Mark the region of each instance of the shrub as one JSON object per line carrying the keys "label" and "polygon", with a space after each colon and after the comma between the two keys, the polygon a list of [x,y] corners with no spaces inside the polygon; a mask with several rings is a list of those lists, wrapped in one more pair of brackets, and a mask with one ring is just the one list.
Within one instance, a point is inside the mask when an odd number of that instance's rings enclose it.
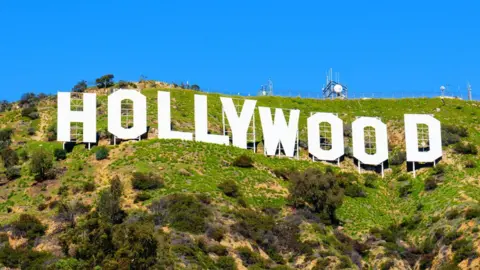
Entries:
{"label": "shrub", "polygon": [[87,88],[87,82],[85,80],[81,80],[83,81],[79,81],[72,89],[72,92],[83,93]]}
{"label": "shrub", "polygon": [[156,262],[158,242],[154,234],[154,226],[153,222],[146,220],[141,216],[135,217],[131,221],[115,226],[113,230],[112,241],[113,245],[116,250],[114,254],[114,261],[121,265],[120,269],[152,269]]}
{"label": "shrub", "polygon": [[54,123],[48,127],[47,132],[47,140],[50,141],[55,141],[57,138],[57,123]]}
{"label": "shrub", "polygon": [[365,191],[364,191],[362,187],[356,184],[349,184],[345,189],[345,195],[353,198],[358,197],[365,197],[367,196]]}
{"label": "shrub", "polygon": [[38,109],[34,106],[29,106],[22,109],[21,114],[23,117],[27,117],[31,119],[32,120],[38,119],[39,117]]}
{"label": "shrub", "polygon": [[247,247],[240,247],[236,249],[238,256],[239,256],[245,265],[249,266],[257,264],[261,264],[263,263],[263,259],[260,256],[260,255],[252,251]]}
{"label": "shrub", "polygon": [[409,181],[405,184],[400,185],[399,190],[399,196],[401,197],[405,197],[410,194],[412,193],[412,189],[413,187],[410,181]]}
{"label": "shrub", "polygon": [[207,236],[215,240],[216,241],[221,241],[223,238],[226,232],[226,230],[223,226],[217,225],[209,225],[206,232]]}
{"label": "shrub", "polygon": [[275,176],[284,180],[290,180],[291,174],[295,171],[291,169],[287,169],[281,168],[279,169],[275,169],[274,168],[273,173]]}
{"label": "shrub", "polygon": [[465,161],[464,166],[466,168],[476,168],[477,166],[475,161],[471,159],[469,159]]}
{"label": "shrub", "polygon": [[76,217],[79,215],[86,213],[89,211],[89,207],[83,204],[82,202],[73,200],[75,201],[68,201],[70,202],[62,201],[57,204],[57,218],[61,221],[69,223],[71,227],[75,226]]}
{"label": "shrub", "polygon": [[5,148],[1,149],[0,150],[0,159],[3,160],[3,163],[6,168],[9,168],[14,166],[18,164],[19,161],[18,154],[13,150],[8,147]]}
{"label": "shrub", "polygon": [[378,182],[378,177],[376,175],[372,174],[366,174],[365,177],[365,186],[371,188],[376,188],[377,180]]}
{"label": "shrub", "polygon": [[344,137],[351,138],[352,136],[352,126],[349,122],[348,124],[344,124],[343,129],[343,131]]}
{"label": "shrub", "polygon": [[338,207],[340,207],[343,201],[344,191],[339,185],[333,173],[323,173],[317,169],[308,169],[304,172],[294,174],[292,178],[292,184],[290,187],[290,200],[294,206],[308,208],[317,213],[320,213],[329,218],[331,222],[337,222],[335,212]]}
{"label": "shrub", "polygon": [[233,165],[237,167],[245,168],[249,168],[253,167],[253,161],[251,157],[247,155],[241,155],[234,160]]}
{"label": "shrub", "polygon": [[424,184],[424,188],[426,191],[430,191],[436,189],[437,185],[437,182],[435,178],[433,177],[429,177],[425,180]]}
{"label": "shrub", "polygon": [[88,181],[83,184],[83,191],[86,192],[93,192],[95,189],[95,185],[93,181]]}
{"label": "shrub", "polygon": [[398,183],[399,182],[402,182],[411,180],[411,176],[408,174],[403,174],[397,178]]}
{"label": "shrub", "polygon": [[6,176],[8,180],[14,180],[20,177],[21,175],[21,168],[17,166],[11,166],[13,167],[8,167],[5,173]]}
{"label": "shrub", "polygon": [[389,164],[392,165],[399,165],[403,164],[406,160],[406,152],[404,151],[397,151],[390,157]]}
{"label": "shrub", "polygon": [[107,158],[108,158],[109,152],[108,148],[104,147],[100,147],[96,150],[95,154],[96,158],[96,160],[103,160]]}
{"label": "shrub", "polygon": [[120,208],[120,198],[114,196],[110,189],[100,191],[99,198],[97,205],[97,210],[100,217],[109,222],[115,224],[120,224],[123,220],[126,215],[124,211]]}
{"label": "shrub", "polygon": [[474,219],[478,217],[480,217],[480,206],[476,205],[476,206],[471,207],[466,210],[465,213],[465,218],[468,219]]}
{"label": "shrub", "polygon": [[142,202],[150,199],[151,197],[152,196],[145,192],[141,192],[137,194],[134,201],[135,203],[140,202]]}
{"label": "shrub", "polygon": [[452,244],[452,250],[455,252],[454,255],[453,261],[458,264],[459,263],[464,260],[468,258],[472,258],[476,256],[476,252],[471,241],[466,240],[468,239],[462,238],[464,239],[455,240]]}
{"label": "shrub", "polygon": [[7,142],[9,143],[11,141],[11,137],[13,133],[13,129],[9,128],[2,128],[4,129],[0,129],[0,142]]}
{"label": "shrub", "polygon": [[27,134],[31,136],[35,135],[36,131],[34,127],[29,127],[27,131]]}
{"label": "shrub", "polygon": [[15,234],[16,235],[28,238],[28,239],[33,240],[38,237],[44,235],[46,228],[36,217],[28,214],[21,214],[18,220],[15,221],[11,224]]}
{"label": "shrub", "polygon": [[157,223],[168,224],[175,229],[186,232],[196,233],[196,234],[205,232],[208,218],[212,215],[211,210],[204,204],[200,202],[195,196],[187,194],[172,194],[167,196],[166,196],[157,201],[155,201],[150,205],[150,209],[156,217]]}
{"label": "shrub", "polygon": [[468,131],[466,127],[450,125],[446,124],[448,125],[442,125],[442,130],[451,134],[455,134],[461,137],[468,137]]}
{"label": "shrub", "polygon": [[459,142],[454,145],[454,151],[460,154],[466,154],[477,155],[478,151],[475,145],[471,143],[465,143]]}
{"label": "shrub", "polygon": [[218,187],[226,196],[236,198],[240,196],[241,194],[238,186],[235,181],[231,180],[226,180],[219,184]]}
{"label": "shrub", "polygon": [[164,186],[163,180],[157,175],[153,173],[148,173],[134,172],[132,178],[131,182],[133,188],[139,190],[147,190],[156,189],[160,188]]}
{"label": "shrub", "polygon": [[67,152],[63,149],[60,149],[58,148],[54,150],[54,156],[57,161],[60,160],[65,160],[67,156]]}
{"label": "shrub", "polygon": [[49,178],[54,178],[55,174],[53,168],[53,155],[42,148],[39,148],[32,153],[30,165],[30,170],[34,177],[36,181],[41,181],[45,180]]}
{"label": "shrub", "polygon": [[235,261],[232,257],[228,256],[222,256],[218,258],[217,262],[217,266],[219,269],[226,270],[235,270],[237,269]]}
{"label": "shrub", "polygon": [[450,209],[452,210],[448,210],[445,215],[448,220],[452,220],[458,218],[460,214],[461,213],[457,210],[459,209]]}

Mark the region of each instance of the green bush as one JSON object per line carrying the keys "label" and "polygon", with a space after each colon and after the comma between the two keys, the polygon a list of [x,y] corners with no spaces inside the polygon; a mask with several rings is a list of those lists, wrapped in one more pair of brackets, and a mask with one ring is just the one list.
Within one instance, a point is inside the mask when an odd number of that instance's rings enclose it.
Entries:
{"label": "green bush", "polygon": [[197,234],[205,232],[208,220],[212,214],[210,209],[204,204],[199,201],[197,197],[189,194],[172,194],[153,202],[150,206],[150,209],[156,217],[157,222],[165,225],[169,225],[174,228],[181,231],[194,233]]}
{"label": "green bush", "polygon": [[398,190],[399,192],[399,196],[401,197],[405,197],[412,193],[412,189],[413,187],[412,183],[409,181],[404,184],[400,185]]}
{"label": "green bush", "polygon": [[226,232],[226,230],[223,226],[219,225],[209,225],[206,232],[207,236],[215,240],[216,241],[220,241],[223,239]]}
{"label": "green bush", "polygon": [[445,215],[448,220],[452,220],[458,218],[460,215],[460,211],[457,209],[450,209],[452,210],[448,210]]}
{"label": "green bush", "polygon": [[3,150],[0,146],[0,160],[3,161],[4,166],[7,168],[13,167],[13,166],[17,165],[19,161],[18,154],[13,150],[8,147],[3,148]]}
{"label": "green bush", "polygon": [[378,177],[374,174],[366,174],[364,178],[366,188],[367,187],[372,188],[376,188],[377,186]]}
{"label": "green bush", "polygon": [[60,149],[58,148],[54,150],[54,156],[57,161],[60,160],[65,160],[67,156],[67,152],[63,149]]}
{"label": "green bush", "polygon": [[136,196],[134,201],[135,203],[140,202],[142,202],[150,199],[151,197],[152,196],[145,192],[139,192]]}
{"label": "green bush", "polygon": [[295,173],[292,177],[292,185],[290,185],[290,202],[296,207],[300,207],[307,208],[317,213],[321,213],[332,222],[337,222],[335,210],[343,204],[344,189],[340,187],[338,182],[334,174],[330,172],[324,174],[317,169],[308,169],[304,172],[300,173]]}
{"label": "green bush", "polygon": [[234,166],[244,168],[249,168],[253,167],[253,159],[249,156],[244,154],[236,158],[233,163]]}
{"label": "green bush", "polygon": [[8,167],[5,173],[6,176],[8,180],[14,180],[20,177],[21,177],[21,167],[17,166],[11,166],[13,167]]}
{"label": "green bush", "polygon": [[437,185],[437,181],[435,177],[430,176],[430,177],[427,178],[424,183],[424,187],[425,191],[430,191],[436,189]]}
{"label": "green bush", "polygon": [[39,117],[38,109],[34,106],[29,106],[22,109],[21,114],[23,117],[27,117],[31,119],[32,120],[38,119]]}
{"label": "green bush", "polygon": [[480,217],[480,206],[478,205],[468,208],[465,212],[465,218],[469,220],[472,219],[474,219]]}
{"label": "green bush", "polygon": [[406,160],[406,152],[404,151],[398,151],[394,153],[393,153],[390,158],[389,163],[391,165],[399,165],[403,164]]}
{"label": "green bush", "polygon": [[470,159],[469,159],[465,161],[464,166],[466,168],[476,168],[477,166],[476,162],[474,160]]}
{"label": "green bush", "polygon": [[104,147],[100,147],[96,150],[95,154],[96,158],[96,160],[103,160],[107,158],[108,158],[109,152],[108,148]]}
{"label": "green bush", "polygon": [[462,238],[464,239],[455,240],[452,244],[452,251],[454,251],[454,256],[453,261],[458,264],[464,260],[469,258],[473,258],[477,256],[475,249],[473,246],[472,242],[467,240],[468,239]]}
{"label": "green bush", "polygon": [[48,179],[52,179],[55,177],[55,173],[53,169],[53,155],[42,148],[40,148],[32,153],[30,164],[30,170],[36,181],[43,181]]}
{"label": "green bush", "polygon": [[241,195],[240,190],[238,186],[235,181],[231,180],[226,180],[219,184],[218,187],[226,196],[236,198],[240,196]]}
{"label": "green bush", "polygon": [[366,197],[367,195],[363,188],[360,186],[356,184],[349,184],[345,189],[345,195],[353,198],[358,197]]}
{"label": "green bush", "polygon": [[83,184],[83,191],[86,192],[92,192],[94,191],[96,187],[95,188],[95,183],[92,181],[88,181]]}
{"label": "green bush", "polygon": [[32,240],[45,234],[46,227],[34,216],[27,214],[21,214],[18,220],[11,223],[15,235],[16,235],[28,238],[28,239]]}
{"label": "green bush", "polygon": [[228,256],[222,256],[218,258],[217,262],[217,266],[219,269],[226,270],[235,270],[237,269],[235,261],[232,257]]}
{"label": "green bush", "polygon": [[477,155],[478,151],[475,145],[471,143],[465,143],[459,142],[454,145],[454,151],[460,154],[464,154]]}
{"label": "green bush", "polygon": [[120,224],[123,220],[125,218],[126,214],[121,208],[120,204],[121,198],[123,192],[123,188],[120,181],[117,176],[110,180],[110,188],[101,191],[99,197],[97,205],[97,209],[99,216],[105,220],[114,224]]}
{"label": "green bush", "polygon": [[131,182],[134,189],[141,190],[149,190],[156,189],[160,188],[164,186],[164,183],[162,179],[157,175],[151,172],[147,173],[146,173],[137,172],[133,173]]}
{"label": "green bush", "polygon": [[247,247],[240,247],[235,250],[237,251],[238,255],[246,266],[249,266],[259,264],[259,266],[263,266],[264,265],[264,261],[260,256],[260,255],[252,251]]}

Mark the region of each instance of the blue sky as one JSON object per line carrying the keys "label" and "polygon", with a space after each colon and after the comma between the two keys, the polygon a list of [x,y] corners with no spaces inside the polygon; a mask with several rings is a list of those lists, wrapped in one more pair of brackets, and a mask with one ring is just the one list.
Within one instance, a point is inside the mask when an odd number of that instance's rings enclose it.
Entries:
{"label": "blue sky", "polygon": [[171,82],[189,81],[209,90],[230,93],[254,93],[271,77],[277,92],[299,93],[306,96],[318,95],[325,80],[325,73],[330,67],[341,74],[341,81],[348,85],[351,95],[430,95],[439,91],[439,86],[448,83],[451,90],[466,95],[465,85],[468,80],[480,93],[480,22],[477,18],[480,4],[476,1],[265,1],[39,1],[3,0],[0,4],[0,99],[17,100],[25,91],[54,93],[71,89],[74,84],[83,79],[90,81],[106,73],[113,73],[117,80],[138,80],[141,74],[153,79]]}

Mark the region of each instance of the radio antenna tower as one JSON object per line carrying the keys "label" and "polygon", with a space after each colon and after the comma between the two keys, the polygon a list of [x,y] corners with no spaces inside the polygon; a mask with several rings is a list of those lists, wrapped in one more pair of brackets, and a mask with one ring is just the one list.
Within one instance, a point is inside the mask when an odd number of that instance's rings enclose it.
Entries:
{"label": "radio antenna tower", "polygon": [[326,84],[322,90],[324,99],[332,98],[330,99],[336,98],[347,99],[348,95],[348,88],[344,85],[340,83],[340,74],[336,72],[336,78],[334,81],[333,76],[333,72],[331,68],[328,74],[327,72],[326,80]]}
{"label": "radio antenna tower", "polygon": [[471,86],[469,82],[467,82],[468,99],[470,102],[472,99],[472,90]]}
{"label": "radio antenna tower", "polygon": [[269,79],[266,85],[261,85],[261,87],[258,94],[260,96],[273,96],[273,82]]}

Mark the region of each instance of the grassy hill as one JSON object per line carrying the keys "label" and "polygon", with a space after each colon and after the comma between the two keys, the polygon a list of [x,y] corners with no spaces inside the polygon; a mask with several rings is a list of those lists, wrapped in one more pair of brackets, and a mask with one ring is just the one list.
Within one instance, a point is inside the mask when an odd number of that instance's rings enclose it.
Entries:
{"label": "grassy hill", "polygon": [[[0,168],[0,223],[3,227],[0,244],[0,263],[8,267],[66,269],[102,268],[107,269],[131,268],[178,269],[454,269],[476,269],[480,268],[479,247],[480,190],[477,147],[480,142],[479,129],[480,103],[457,100],[421,99],[322,100],[274,97],[249,97],[257,100],[257,106],[300,110],[300,140],[307,140],[306,120],[311,112],[336,112],[346,125],[359,116],[379,116],[388,126],[391,165],[383,179],[372,172],[358,173],[350,156],[338,166],[321,162],[312,162],[303,148],[300,160],[264,157],[261,142],[257,152],[212,144],[155,139],[157,122],[156,94],[158,90],[171,91],[172,121],[176,130],[194,132],[193,95],[200,92],[169,88],[141,90],[148,100],[148,124],[151,128],[148,140],[123,142],[114,147],[104,135],[98,145],[89,150],[83,145],[76,145],[64,158],[54,159],[53,151],[62,147],[60,143],[47,140],[55,138],[56,111],[55,98],[45,97],[30,102],[26,105],[14,104],[13,109],[0,113],[0,129],[13,129],[8,147],[19,157],[13,166],[8,165],[4,154]],[[402,154],[404,148],[403,115],[407,113],[432,114],[442,122],[445,142],[443,159],[436,168],[421,168],[414,179],[407,173]],[[344,194],[335,205],[335,219],[327,217],[321,207],[313,207],[311,189],[302,193],[293,191],[308,184],[318,187],[334,178],[334,185],[326,189],[325,198],[331,198],[333,189]],[[208,94],[209,130],[219,135],[222,128],[220,94]],[[40,179],[31,170],[39,152],[43,152],[52,163],[53,176]],[[98,94],[97,128],[101,134],[107,134],[106,95]],[[260,119],[256,111],[257,141],[262,141]],[[27,107],[35,107],[38,115],[31,117],[22,112]],[[108,150],[108,158],[98,158],[98,152]],[[346,129],[346,146],[351,146],[351,139]],[[11,178],[14,169],[19,172]]]}

